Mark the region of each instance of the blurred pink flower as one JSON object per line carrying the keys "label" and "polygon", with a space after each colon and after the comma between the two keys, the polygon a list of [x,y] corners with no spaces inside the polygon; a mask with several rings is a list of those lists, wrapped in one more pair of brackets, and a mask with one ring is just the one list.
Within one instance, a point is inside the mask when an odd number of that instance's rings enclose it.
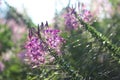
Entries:
{"label": "blurred pink flower", "polygon": [[98,16],[102,16],[100,15],[105,13],[104,12],[108,14],[108,15],[112,15],[113,14],[113,10],[111,5],[109,1],[110,0],[92,0],[92,4],[91,2],[92,6],[92,13],[95,17]]}
{"label": "blurred pink flower", "polygon": [[53,58],[52,56],[49,61],[52,62],[55,60],[54,56]]}
{"label": "blurred pink flower", "polygon": [[2,19],[0,19],[0,24],[5,24],[9,27],[12,32],[12,38],[13,42],[19,44],[16,42],[18,42],[22,39],[24,34],[26,34],[27,28],[27,26],[23,23],[21,21],[21,24],[15,23],[17,22],[13,19],[8,20]]}
{"label": "blurred pink flower", "polygon": [[85,22],[90,22],[91,21],[93,17],[90,11],[86,9],[85,5],[83,3],[82,6],[80,15],[81,19]]}
{"label": "blurred pink flower", "polygon": [[12,53],[14,53],[10,50],[6,51],[6,52],[2,54],[2,59],[5,61],[9,61],[13,55]]}
{"label": "blurred pink flower", "polygon": [[4,70],[5,66],[0,60],[0,72],[2,72]]}
{"label": "blurred pink flower", "polygon": [[17,24],[14,19],[9,19],[11,20],[7,21],[8,28],[9,26],[11,30],[13,35],[12,34],[12,38],[13,42],[18,43],[16,42],[20,41],[23,36],[26,32],[27,29],[25,25],[21,23],[22,24]]}
{"label": "blurred pink flower", "polygon": [[19,61],[24,62],[25,58],[25,55],[26,51],[24,50],[25,51],[21,51],[21,52],[17,54],[17,57],[21,60]]}

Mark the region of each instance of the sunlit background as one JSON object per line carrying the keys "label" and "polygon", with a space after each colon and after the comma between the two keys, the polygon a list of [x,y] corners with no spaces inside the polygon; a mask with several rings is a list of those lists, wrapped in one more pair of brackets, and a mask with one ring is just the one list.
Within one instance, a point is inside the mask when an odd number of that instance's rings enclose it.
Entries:
{"label": "sunlit background", "polygon": [[[9,4],[15,7],[18,11],[23,12],[23,8],[24,8],[35,24],[36,24],[47,21],[50,23],[53,21],[53,18],[55,14],[55,12],[58,12],[62,10],[62,8],[63,8],[68,5],[65,4],[68,4],[69,0],[10,0],[6,0]],[[85,3],[87,6],[90,2],[90,0],[70,0],[71,1],[70,4],[73,5],[78,2],[75,1],[79,1]]]}

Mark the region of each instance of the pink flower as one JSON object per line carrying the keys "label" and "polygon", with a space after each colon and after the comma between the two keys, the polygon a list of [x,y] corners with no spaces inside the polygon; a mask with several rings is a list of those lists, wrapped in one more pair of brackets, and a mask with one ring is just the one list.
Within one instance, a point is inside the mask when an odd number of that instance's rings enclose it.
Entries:
{"label": "pink flower", "polygon": [[[83,3],[81,6],[81,10],[77,10],[80,12],[78,13],[74,10],[76,9],[70,8],[68,8],[67,12],[64,17],[65,19],[65,24],[68,30],[73,30],[74,28],[74,30],[78,28],[79,27],[79,23],[77,18],[76,19],[76,15],[80,15],[78,17],[81,17],[79,18],[85,22],[90,22],[91,21],[93,17],[90,11],[86,9],[85,5]],[[80,9],[80,3],[78,6],[78,9]]]}
{"label": "pink flower", "polygon": [[[51,48],[55,50],[55,52],[56,50],[59,55],[60,51],[61,45],[66,41],[61,37],[60,37],[58,33],[61,32],[59,30],[55,29],[49,29],[51,28],[47,29],[43,31],[46,41],[46,42],[49,46]],[[59,52],[58,53],[58,51],[59,51]]]}
{"label": "pink flower", "polygon": [[85,22],[90,22],[92,19],[92,15],[90,11],[86,9],[84,4],[82,4],[82,7],[80,15],[81,19]]}
{"label": "pink flower", "polygon": [[45,48],[44,44],[42,42],[38,37],[32,36],[27,42],[25,46],[26,50],[27,50],[25,56],[26,56],[28,61],[29,61],[30,64],[37,65],[44,64],[45,60],[45,52],[44,48]]}
{"label": "pink flower", "polygon": [[79,24],[78,23],[78,22],[74,14],[74,9],[68,8],[68,12],[64,15],[65,20],[65,24],[68,30],[70,30],[77,29]]}
{"label": "pink flower", "polygon": [[0,72],[2,72],[3,71],[5,67],[3,63],[0,61]]}

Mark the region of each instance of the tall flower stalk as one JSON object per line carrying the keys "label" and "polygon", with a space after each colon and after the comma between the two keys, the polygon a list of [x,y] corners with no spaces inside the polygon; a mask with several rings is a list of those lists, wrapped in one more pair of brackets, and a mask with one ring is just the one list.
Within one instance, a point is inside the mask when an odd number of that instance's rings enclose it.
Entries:
{"label": "tall flower stalk", "polygon": [[50,28],[49,26],[48,28],[48,23],[45,24],[47,25],[43,25],[43,22],[40,27],[39,25],[37,30],[36,30],[33,28],[29,30],[29,34],[28,41],[26,43],[25,47],[27,51],[25,54],[26,54],[26,58],[29,64],[32,64],[33,67],[40,66],[38,65],[45,64],[46,62],[46,56],[50,55],[52,59],[54,56],[54,60],[56,60],[58,64],[59,64],[61,69],[67,71],[67,74],[71,75],[72,79],[78,79],[78,80],[82,78],[78,73],[78,71],[74,71],[76,70],[72,69],[72,65],[71,67],[70,64],[66,62],[65,61],[62,57],[62,55],[61,48],[63,43],[65,43],[65,40],[61,37],[59,35],[60,30]]}
{"label": "tall flower stalk", "polygon": [[[37,30],[34,28],[30,28],[29,30],[28,41],[27,41],[25,46],[26,50],[27,50],[25,55],[26,57],[25,61],[26,59],[29,63],[30,64],[36,65],[37,66],[41,64],[44,64],[49,61],[46,61],[46,57],[50,55],[50,52],[47,50],[50,49],[54,50],[57,54],[58,55],[62,54],[61,53],[60,48],[61,50],[62,44],[66,41],[61,37],[59,35],[60,30],[53,29],[49,27],[48,28],[48,23],[46,22],[45,26],[42,22],[40,27],[39,24]],[[53,59],[53,56],[50,57]]]}
{"label": "tall flower stalk", "polygon": [[[109,50],[113,52],[113,54],[111,54],[115,59],[119,60],[120,56],[119,52],[120,54],[120,48],[113,44],[112,43],[108,38],[101,33],[97,31],[94,27],[90,26],[89,22],[91,21],[93,17],[90,11],[85,8],[84,4],[82,4],[81,12],[79,13],[76,12],[75,9],[70,11],[74,11],[74,14],[75,18],[72,20],[76,19],[78,22],[80,27],[82,25],[85,29],[91,33],[93,37],[96,37],[99,41],[103,43],[103,45],[107,47]],[[65,20],[69,20],[67,19],[65,18]],[[68,24],[66,23],[65,23],[66,25]]]}

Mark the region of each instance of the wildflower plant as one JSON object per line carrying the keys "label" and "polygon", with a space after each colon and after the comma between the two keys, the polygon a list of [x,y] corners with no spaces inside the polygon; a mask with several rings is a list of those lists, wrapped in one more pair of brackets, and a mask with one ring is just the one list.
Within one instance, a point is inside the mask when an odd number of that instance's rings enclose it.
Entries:
{"label": "wildflower plant", "polygon": [[[31,20],[32,19],[26,18],[20,14],[11,6],[5,2],[5,4],[9,7],[10,11],[10,14],[6,16],[7,20],[13,17],[17,23],[21,24],[21,21],[28,26],[28,33],[27,38],[21,52],[21,44],[13,44],[14,41],[11,42],[12,38],[17,38],[19,39],[21,35],[16,37],[13,35],[11,33],[9,29],[6,25],[0,25],[0,80],[120,80],[120,39],[120,31],[120,23],[119,25],[120,18],[120,14],[119,10],[120,4],[116,2],[120,0],[113,1],[111,0],[100,0],[96,1],[97,0],[91,0],[94,2],[94,6],[97,6],[93,12],[92,12],[85,7],[87,6],[82,3],[78,3],[75,7],[70,7],[70,5],[63,9],[60,13],[56,15],[55,19],[56,23],[54,24],[42,23],[36,27]],[[105,11],[103,12],[98,16],[97,16],[98,12],[101,12],[99,10]],[[113,4],[107,2],[113,2]],[[12,11],[14,14],[16,15],[12,15]],[[110,5],[106,7],[105,6],[105,5]],[[105,16],[101,18],[100,19],[101,16]],[[15,53],[20,53],[18,54],[13,54]],[[101,7],[105,7],[106,8],[101,8]],[[94,19],[97,17],[98,19]],[[22,41],[20,40],[20,42],[24,42]],[[19,49],[17,48],[19,45]],[[14,27],[16,27],[15,24]],[[117,5],[115,6],[112,5]],[[106,9],[104,10],[101,9]],[[110,12],[108,13],[105,12]],[[20,23],[19,21],[20,18]],[[30,26],[35,26],[33,27]]]}
{"label": "wildflower plant", "polygon": [[70,8],[68,8],[67,13],[64,15],[66,28],[69,30],[76,29],[78,28],[79,24],[78,25],[78,20],[76,18],[74,14],[74,9]]}
{"label": "wildflower plant", "polygon": [[[33,27],[29,29],[28,40],[25,45],[26,51],[25,55],[26,57],[25,61],[29,64],[32,65],[33,68],[37,67],[41,67],[42,63],[43,64],[45,65],[50,63],[52,58],[52,61],[56,63],[63,72],[67,72],[65,73],[64,73],[69,80],[99,80],[104,79],[100,76],[105,77],[105,79],[109,79],[110,78],[106,78],[103,74],[107,74],[105,75],[109,76],[111,75],[109,73],[113,74],[111,72],[107,73],[106,73],[103,71],[102,73],[100,69],[104,67],[106,72],[110,70],[107,67],[106,69],[106,65],[107,63],[110,67],[110,69],[113,69],[114,67],[110,65],[112,64],[116,64],[118,70],[119,63],[120,61],[120,47],[119,47],[114,44],[103,34],[96,30],[92,24],[94,24],[94,22],[92,22],[94,18],[94,17],[90,11],[86,9],[84,4],[81,4],[81,7],[80,12],[77,12],[75,8],[71,8],[69,7],[67,8],[67,12],[64,16],[65,25],[66,29],[67,29],[74,33],[69,33],[72,35],[65,34],[63,33],[62,35],[62,31],[57,29],[55,29],[49,26],[47,22],[46,22],[45,26],[42,22],[40,26],[38,25],[37,29]],[[109,61],[113,60],[116,62],[114,63]],[[96,67],[91,66],[91,65],[95,65]],[[107,55],[107,58],[103,58]],[[103,56],[105,56],[104,57],[100,57]],[[102,46],[97,46],[100,45]],[[101,52],[102,54],[99,53]],[[45,74],[44,77],[46,76]],[[49,56],[49,60],[48,58]]]}
{"label": "wildflower plant", "polygon": [[[38,30],[35,30],[35,28],[31,28],[29,31],[29,35],[28,40],[26,43],[25,47],[27,51],[26,54],[26,58],[25,60],[29,61],[30,64],[33,64],[33,66],[39,66],[41,64],[46,64],[44,63],[48,62],[46,58],[46,57],[51,56],[49,57],[52,58],[54,57],[52,55],[50,56],[50,53],[48,49],[50,49],[50,48],[54,50],[55,51],[57,55],[61,55],[61,51],[60,51],[62,44],[66,41],[61,37],[60,37],[58,33],[60,32],[59,30],[50,28],[48,27],[48,23],[45,24],[45,27],[42,22],[41,26],[38,26]],[[43,26],[43,30],[42,28]]]}

